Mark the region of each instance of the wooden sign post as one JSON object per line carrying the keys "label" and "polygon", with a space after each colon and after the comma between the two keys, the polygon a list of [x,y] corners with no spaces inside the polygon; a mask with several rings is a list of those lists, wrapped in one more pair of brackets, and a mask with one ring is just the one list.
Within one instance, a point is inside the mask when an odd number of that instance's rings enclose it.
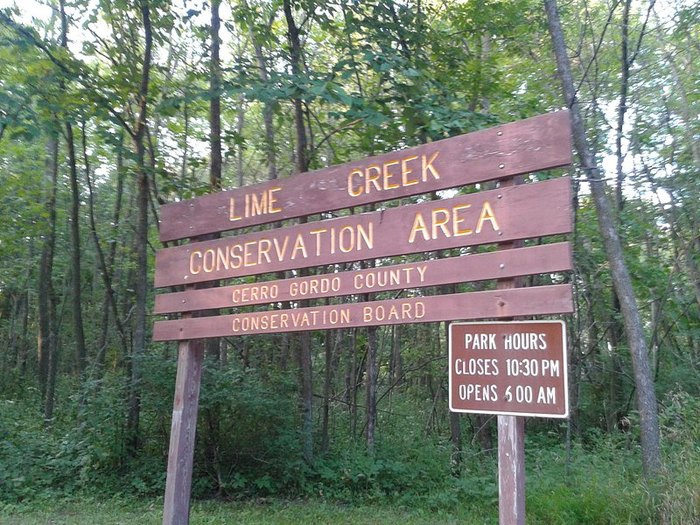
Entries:
{"label": "wooden sign post", "polygon": [[560,321],[516,321],[512,322],[467,323],[452,323],[449,328],[449,407],[455,412],[498,414],[499,490],[499,506],[500,524],[525,524],[524,416],[568,418],[568,393],[565,325]]}
{"label": "wooden sign post", "polygon": [[[199,236],[274,222],[490,181],[567,165],[572,161],[568,111],[562,111],[329,168],[166,205],[161,210],[160,240],[191,239],[189,243],[159,250],[156,255],[155,287],[184,287],[184,291],[158,294],[154,313],[181,316],[154,322],[154,341],[179,341],[178,366],[170,443],[163,524],[188,524],[191,480],[204,338],[428,322],[570,313],[573,309],[571,285],[565,284],[424,296],[420,288],[474,281],[511,279],[519,276],[568,271],[572,266],[568,242],[475,254],[467,253],[466,247],[497,245],[572,232],[570,182],[566,178],[472,193],[434,201],[391,208],[204,241],[195,240]],[[349,262],[376,260],[374,268],[285,279],[227,282],[216,288],[197,289],[197,284]],[[299,307],[312,299],[361,295],[398,290],[416,290],[405,298]],[[394,264],[390,257],[460,248],[462,255],[446,259]],[[287,308],[240,312],[239,306],[290,304]],[[205,316],[207,311],[224,308],[232,313]]]}

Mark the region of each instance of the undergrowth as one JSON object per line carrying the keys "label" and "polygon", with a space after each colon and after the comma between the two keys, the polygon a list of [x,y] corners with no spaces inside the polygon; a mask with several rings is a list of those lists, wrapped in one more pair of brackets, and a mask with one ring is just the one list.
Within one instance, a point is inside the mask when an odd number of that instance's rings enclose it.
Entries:
{"label": "undergrowth", "polygon": [[[284,390],[295,387],[280,381],[280,390],[274,393],[244,376],[228,373],[203,399],[200,426],[207,424],[206,410],[215,410],[220,417],[218,432],[227,438],[218,443],[216,462],[207,454],[216,436],[210,428],[200,427],[193,490],[194,500],[243,501],[323,501],[331,505],[392,507],[398,509],[421,509],[428,513],[449,513],[458,507],[481,523],[495,522],[498,513],[497,460],[468,443],[458,457],[445,437],[429,434],[410,418],[380,427],[374,454],[367,454],[361,440],[342,435],[326,454],[319,455],[312,466],[300,458],[293,395],[285,398]],[[587,524],[636,523],[693,524],[700,519],[700,401],[679,390],[666,397],[661,417],[666,468],[656,483],[646,484],[642,478],[638,437],[632,433],[606,433],[591,431],[567,447],[560,428],[534,425],[526,440],[527,513],[530,524]],[[38,505],[78,499],[121,498],[129,502],[161,497],[164,490],[169,403],[144,412],[144,424],[149,425],[139,455],[128,460],[124,452],[121,419],[123,393],[116,382],[102,385],[90,401],[90,417],[81,415],[79,395],[73,401],[74,412],[65,412],[48,427],[44,427],[31,394],[19,399],[0,399],[0,507],[5,516],[21,514]],[[233,384],[248,393],[234,396],[217,395]],[[394,408],[409,415],[415,400]],[[215,491],[214,474],[219,475],[219,489]],[[157,385],[145,395],[156,397]],[[160,395],[167,399],[172,394],[166,391]],[[335,424],[345,423],[339,415]]]}

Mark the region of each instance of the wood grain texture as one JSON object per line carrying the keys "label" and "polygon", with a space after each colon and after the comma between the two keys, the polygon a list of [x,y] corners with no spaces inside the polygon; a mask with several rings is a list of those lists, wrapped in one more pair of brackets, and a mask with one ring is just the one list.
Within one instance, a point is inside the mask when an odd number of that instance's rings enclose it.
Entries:
{"label": "wood grain texture", "polygon": [[181,341],[178,350],[178,363],[173,408],[164,505],[163,525],[187,525],[189,521],[189,508],[194,451],[201,377],[204,354],[204,341]]}
{"label": "wood grain texture", "polygon": [[[156,255],[155,287],[161,287],[210,281],[294,269],[491,243],[568,233],[572,230],[571,205],[571,184],[567,177],[542,182],[481,192],[447,199],[323,221],[312,222],[296,226],[196,243],[159,250]],[[477,225],[486,205],[497,220],[497,230],[493,221],[484,221],[480,231]],[[362,240],[360,232],[372,232],[372,246]],[[436,218],[449,220],[444,229],[435,226]],[[419,215],[426,228],[416,233],[416,221]],[[352,249],[343,249],[343,233],[355,240],[345,244]],[[296,249],[300,238],[304,243],[304,250]],[[472,230],[467,234],[457,235],[455,228],[461,231]]]}
{"label": "wood grain texture", "polygon": [[241,284],[223,287],[162,294],[155,296],[154,314],[162,314],[254,305],[291,301],[419,288],[439,285],[567,271],[572,269],[571,247],[569,243],[563,242],[498,252],[492,252],[403,264],[382,266],[365,270],[340,272],[288,279]]}
{"label": "wood grain texture", "polygon": [[[161,208],[160,239],[164,242],[272,222],[457,187],[571,164],[571,146],[569,116],[568,111],[560,111],[451,138],[319,170],[165,205]],[[275,202],[271,209],[266,202],[268,213],[246,213],[246,199],[272,196]],[[351,175],[353,170],[379,177],[370,183],[360,175]],[[233,214],[231,208],[231,198],[235,204]],[[426,168],[426,163],[434,169]]]}
{"label": "wood grain texture", "polygon": [[499,290],[355,303],[281,310],[271,310],[219,316],[162,321],[154,323],[153,341],[167,341],[273,333],[291,332],[400,324],[409,324],[453,320],[468,320],[488,318],[500,318],[527,315],[552,315],[573,312],[572,288],[569,284],[506,290]]}

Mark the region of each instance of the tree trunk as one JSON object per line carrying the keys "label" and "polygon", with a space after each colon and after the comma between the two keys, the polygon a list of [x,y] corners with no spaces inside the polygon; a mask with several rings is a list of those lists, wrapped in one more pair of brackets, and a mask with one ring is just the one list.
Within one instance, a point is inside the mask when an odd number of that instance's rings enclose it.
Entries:
{"label": "tree trunk", "polygon": [[135,295],[133,348],[131,358],[131,379],[129,393],[127,431],[127,444],[130,454],[134,454],[139,444],[139,431],[141,388],[141,359],[145,351],[146,339],[146,306],[148,286],[148,222],[150,186],[146,164],[146,152],[145,143],[149,85],[153,42],[149,3],[143,0],[140,5],[141,14],[144,31],[144,50],[140,85],[138,114],[132,137],[136,161],[137,198],[136,251]]}
{"label": "tree trunk", "polygon": [[[72,296],[73,334],[75,345],[77,371],[81,376],[84,372],[86,367],[86,349],[82,311],[81,250],[79,223],[80,193],[78,184],[74,137],[72,125],[68,120],[65,124],[66,143],[69,166],[69,177],[71,193],[70,222],[71,252]],[[61,21],[61,47],[67,50],[68,44],[67,36],[68,26],[64,0],[59,1]]]}
{"label": "tree trunk", "polygon": [[81,245],[79,227],[80,194],[77,179],[77,171],[73,130],[71,125],[68,121],[65,125],[66,133],[66,144],[68,153],[71,195],[70,222],[71,246],[72,302],[73,334],[75,345],[75,353],[77,370],[82,376],[86,367],[86,350],[82,310],[81,253]]}
{"label": "tree trunk", "polygon": [[[268,168],[268,179],[273,180],[277,178],[276,152],[274,122],[274,109],[275,105],[274,101],[266,99],[263,106],[263,120],[265,131],[265,148],[266,160]],[[251,26],[250,32],[251,40],[253,45],[259,72],[260,80],[265,84],[269,83],[269,77],[266,58],[259,38]],[[244,0],[243,5],[248,8],[246,0]]]}
{"label": "tree trunk", "polygon": [[[323,395],[321,443],[321,449],[322,453],[328,452],[330,444],[329,429],[331,396],[332,392],[334,356],[336,355],[335,349],[338,331],[334,330],[326,330],[324,342],[325,350],[325,367]],[[326,298],[325,305],[330,304]]]}
{"label": "tree trunk", "polygon": [[629,34],[629,20],[631,0],[625,0],[623,10],[621,25],[621,55],[620,86],[616,134],[616,201],[618,212],[622,211],[624,205],[623,192],[624,175],[623,164],[624,159],[623,150],[624,128],[629,87],[630,65],[628,46]]}
{"label": "tree trunk", "polygon": [[[220,16],[219,11],[221,0],[211,0],[211,14],[210,37],[211,46],[210,67],[210,96],[209,119],[210,163],[210,191],[219,192],[222,188],[222,155],[221,132],[221,91],[222,79],[220,59]],[[221,339],[213,338],[206,341],[206,354],[221,364],[221,350],[223,346]],[[221,238],[219,232],[207,236],[207,239]],[[209,311],[208,315],[219,315],[219,309]],[[209,287],[218,287],[219,282],[212,282]]]}
{"label": "tree trunk", "polygon": [[[305,460],[310,464],[313,460],[313,396],[312,373],[311,338],[309,331],[300,333],[299,363],[301,372],[302,439],[302,449]],[[293,100],[296,144],[295,145],[295,172],[300,173],[308,170],[308,144],[301,98],[296,94]],[[301,47],[299,30],[293,18],[291,0],[284,0],[283,5],[288,30],[287,34],[290,52],[290,63],[293,76],[298,77],[301,72]],[[299,303],[300,308],[309,306],[309,301],[305,300]],[[302,269],[299,273],[301,277],[308,275],[308,269]],[[305,224],[306,218],[302,217],[299,222]]]}
{"label": "tree trunk", "polygon": [[[117,294],[114,288],[114,263],[116,256],[117,243],[116,239],[120,224],[125,172],[123,164],[123,135],[121,135],[118,147],[116,165],[117,182],[114,209],[112,219],[111,240],[106,256],[100,256],[101,263],[105,288],[104,295],[100,337],[95,365],[95,379],[101,378],[105,363],[109,329],[109,313],[111,309],[115,318],[115,322],[120,338],[123,359],[128,353],[128,348],[126,330],[121,320],[116,298]],[[96,234],[96,225],[94,221],[94,205],[89,174],[89,170],[86,166],[90,195],[89,204],[91,212],[91,227],[93,231],[93,240],[99,253],[99,240]]]}
{"label": "tree trunk", "polygon": [[56,136],[52,135],[47,138],[46,150],[45,171],[44,177],[47,190],[46,205],[48,220],[48,226],[43,245],[39,269],[38,290],[38,350],[39,384],[44,408],[46,405],[46,400],[49,366],[50,359],[55,347],[55,342],[53,336],[53,320],[55,316],[53,297],[53,286],[52,279],[55,244],[57,171],[58,143]]}
{"label": "tree trunk", "polygon": [[403,383],[403,361],[401,353],[401,332],[400,325],[394,325],[392,328],[392,349],[389,370],[389,379],[391,385],[398,385]]}
{"label": "tree trunk", "polygon": [[[293,100],[295,131],[296,140],[295,151],[295,159],[297,172],[305,172],[308,168],[308,143],[304,120],[303,106],[301,98],[296,94]],[[301,74],[301,50],[300,35],[292,14],[291,0],[284,0],[283,4],[285,16],[287,23],[292,75],[296,78]]]}
{"label": "tree trunk", "polygon": [[375,450],[375,434],[377,419],[377,384],[378,378],[377,355],[377,326],[372,326],[367,328],[367,351],[366,372],[367,376],[366,385],[366,444],[367,450],[370,454],[374,454]]}
{"label": "tree trunk", "polygon": [[567,105],[571,110],[573,138],[583,169],[589,176],[592,196],[596,207],[600,232],[606,251],[615,290],[619,299],[632,360],[640,419],[640,428],[644,474],[649,479],[656,478],[661,468],[660,437],[658,415],[658,409],[641,317],[632,288],[631,278],[624,260],[622,248],[615,222],[614,214],[605,190],[605,183],[596,164],[596,160],[588,144],[583,120],[581,116],[558,12],[556,0],[545,0],[545,6],[559,74]]}
{"label": "tree trunk", "polygon": [[213,191],[220,191],[222,186],[222,156],[221,133],[221,87],[222,83],[220,57],[220,21],[219,8],[222,0],[211,0],[211,21],[210,36],[211,46],[210,69],[210,102],[209,121],[210,129],[209,133],[210,143],[210,184]]}

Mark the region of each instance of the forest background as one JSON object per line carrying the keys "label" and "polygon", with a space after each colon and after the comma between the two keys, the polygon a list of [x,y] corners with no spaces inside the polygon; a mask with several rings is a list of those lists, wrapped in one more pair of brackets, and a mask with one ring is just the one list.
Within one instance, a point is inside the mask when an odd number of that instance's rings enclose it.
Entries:
{"label": "forest background", "polygon": [[[277,1],[60,0],[0,8],[0,485],[0,512],[13,513],[56,498],[99,497],[152,498],[163,494],[176,364],[176,346],[150,341],[153,301],[152,274],[161,204],[374,155],[568,107],[579,117],[574,168],[529,176],[531,181],[567,173],[574,179],[574,273],[529,277],[532,283],[572,282],[577,311],[568,318],[571,417],[565,421],[533,419],[527,422],[528,511],[533,522],[590,523],[648,522],[693,523],[700,517],[700,230],[700,75],[700,4],[690,1],[573,0],[557,3],[528,0],[311,2]],[[481,522],[495,517],[494,418],[448,413],[445,326],[428,324],[229,339],[207,343],[195,456],[194,497],[243,500],[316,498],[359,505],[379,504],[441,512],[458,507]],[[496,284],[485,282],[417,292],[426,294],[489,289]],[[325,272],[367,267],[364,262],[320,269]],[[412,257],[452,256],[465,250]],[[619,276],[628,275],[629,295]],[[611,238],[623,249],[616,257]]]}

